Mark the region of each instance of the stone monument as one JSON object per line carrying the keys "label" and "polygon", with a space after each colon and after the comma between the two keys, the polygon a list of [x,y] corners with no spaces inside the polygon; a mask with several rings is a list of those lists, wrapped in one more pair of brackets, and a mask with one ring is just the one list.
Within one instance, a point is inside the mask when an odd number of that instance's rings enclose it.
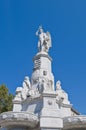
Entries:
{"label": "stone monument", "polygon": [[82,130],[86,129],[86,116],[81,115],[76,111],[73,109],[71,104],[68,98],[68,94],[62,89],[61,85],[61,81],[58,80],[55,86],[54,77],[52,71],[52,67],[51,62],[52,64],[52,59],[49,55],[49,50],[51,46],[52,48],[51,36],[49,32],[44,32],[44,31],[41,26],[40,26],[37,31],[36,34],[38,37],[38,53],[34,56],[33,60],[34,64],[33,70],[31,78],[30,78],[27,76],[25,76],[24,80],[21,86],[22,87],[17,87],[16,92],[16,94],[13,101],[13,111],[5,112],[1,114],[0,115],[0,125],[1,129],[5,128],[8,130],[73,130],[78,129],[80,130],[80,127]]}

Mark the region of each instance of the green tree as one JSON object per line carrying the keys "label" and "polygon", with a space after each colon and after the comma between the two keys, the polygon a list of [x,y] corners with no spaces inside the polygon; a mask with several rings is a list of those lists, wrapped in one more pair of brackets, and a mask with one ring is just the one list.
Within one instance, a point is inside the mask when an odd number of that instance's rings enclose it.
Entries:
{"label": "green tree", "polygon": [[2,84],[1,86],[0,84],[0,113],[8,111],[11,111],[12,109],[12,103],[13,95],[9,93],[8,88],[7,89],[6,85]]}

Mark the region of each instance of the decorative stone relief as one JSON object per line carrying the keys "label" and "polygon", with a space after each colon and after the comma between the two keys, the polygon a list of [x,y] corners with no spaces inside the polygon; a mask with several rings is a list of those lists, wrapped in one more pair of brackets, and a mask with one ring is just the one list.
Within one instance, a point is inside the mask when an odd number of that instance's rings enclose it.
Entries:
{"label": "decorative stone relief", "polygon": [[47,79],[48,78],[40,77],[39,79],[39,83],[38,87],[39,93],[52,91],[52,81]]}
{"label": "decorative stone relief", "polygon": [[48,104],[51,105],[52,105],[52,101],[50,100],[48,100]]}

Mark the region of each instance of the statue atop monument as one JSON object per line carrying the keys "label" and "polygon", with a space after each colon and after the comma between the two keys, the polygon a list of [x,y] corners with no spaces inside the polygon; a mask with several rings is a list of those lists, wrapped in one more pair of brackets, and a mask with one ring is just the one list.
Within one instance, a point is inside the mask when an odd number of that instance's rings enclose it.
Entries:
{"label": "statue atop monument", "polygon": [[47,52],[48,54],[49,49],[52,45],[50,44],[52,44],[51,41],[51,36],[49,32],[48,31],[46,32],[45,33],[42,27],[43,26],[39,26],[38,31],[37,29],[36,36],[38,36],[39,37],[38,46],[39,53],[40,51],[44,52]]}

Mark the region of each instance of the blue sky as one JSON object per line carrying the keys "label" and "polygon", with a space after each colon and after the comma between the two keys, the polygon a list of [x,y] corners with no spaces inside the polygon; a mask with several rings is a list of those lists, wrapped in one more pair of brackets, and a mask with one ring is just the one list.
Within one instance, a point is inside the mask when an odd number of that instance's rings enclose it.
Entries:
{"label": "blue sky", "polygon": [[69,98],[74,108],[76,108],[80,113],[85,114],[86,114],[86,0],[30,0],[0,0],[0,84],[6,84],[9,89],[10,92],[14,94],[15,92],[16,87],[21,86],[24,78],[27,74],[30,78],[31,76],[32,71],[33,67],[33,64],[32,59],[37,52],[37,44],[38,38],[34,35],[37,30],[39,25],[42,25],[45,30],[50,32],[52,37],[52,47],[50,50],[50,55],[53,59],[52,67],[55,78],[55,83],[57,79],[58,80],[61,80],[62,84],[62,88],[69,94]]}

